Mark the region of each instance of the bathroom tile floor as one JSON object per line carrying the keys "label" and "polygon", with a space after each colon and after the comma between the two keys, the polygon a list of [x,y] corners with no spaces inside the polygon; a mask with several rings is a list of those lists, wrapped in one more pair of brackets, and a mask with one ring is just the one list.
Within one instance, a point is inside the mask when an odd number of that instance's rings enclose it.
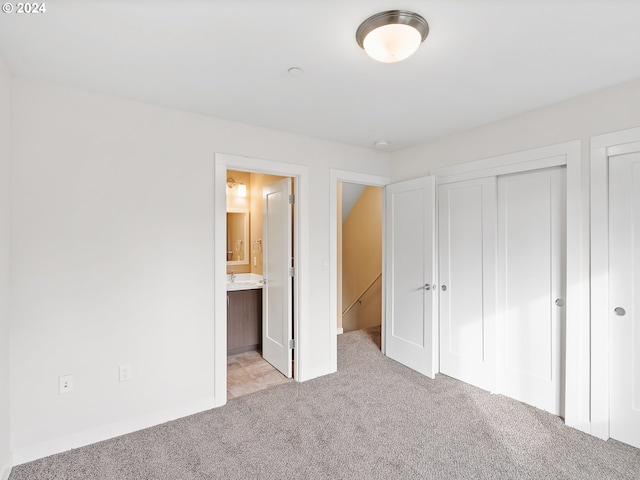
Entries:
{"label": "bathroom tile floor", "polygon": [[292,381],[283,375],[270,364],[264,360],[260,352],[255,351],[227,356],[227,398],[228,400],[271,387]]}

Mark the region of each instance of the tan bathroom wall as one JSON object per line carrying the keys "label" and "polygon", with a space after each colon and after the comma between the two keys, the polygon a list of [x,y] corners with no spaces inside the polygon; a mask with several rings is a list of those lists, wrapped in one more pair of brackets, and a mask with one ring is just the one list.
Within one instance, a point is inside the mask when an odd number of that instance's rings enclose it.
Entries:
{"label": "tan bathroom wall", "polygon": [[[227,179],[232,178],[236,181],[234,182],[245,184],[247,187],[247,197],[242,197],[238,196],[238,187],[232,188],[227,187],[226,191],[227,205],[227,209],[234,208],[249,209],[250,213],[249,221],[251,222],[252,216],[250,206],[252,194],[251,185],[251,174],[252,173],[232,170],[227,170]],[[245,265],[227,265],[227,273],[247,273],[251,273],[251,263]],[[251,262],[251,231],[250,229],[249,240],[249,258]]]}

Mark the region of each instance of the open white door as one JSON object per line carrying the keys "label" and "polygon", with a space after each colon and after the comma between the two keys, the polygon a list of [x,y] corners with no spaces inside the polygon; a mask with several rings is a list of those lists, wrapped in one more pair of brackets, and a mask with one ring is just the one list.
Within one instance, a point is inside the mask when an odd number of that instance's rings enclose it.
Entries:
{"label": "open white door", "polygon": [[264,274],[265,282],[263,301],[263,358],[289,378],[292,376],[292,351],[288,344],[292,337],[292,277],[293,273],[292,258],[292,208],[293,200],[291,178],[286,178],[263,188],[264,210],[263,227]]}
{"label": "open white door", "polygon": [[434,353],[434,331],[435,327],[434,292],[435,177],[425,177],[386,186],[386,195],[386,282],[385,354],[391,358],[433,379],[437,368]]}
{"label": "open white door", "polygon": [[640,296],[640,193],[640,153],[610,157],[609,168],[609,304],[611,365],[610,370],[610,437],[640,448]]}

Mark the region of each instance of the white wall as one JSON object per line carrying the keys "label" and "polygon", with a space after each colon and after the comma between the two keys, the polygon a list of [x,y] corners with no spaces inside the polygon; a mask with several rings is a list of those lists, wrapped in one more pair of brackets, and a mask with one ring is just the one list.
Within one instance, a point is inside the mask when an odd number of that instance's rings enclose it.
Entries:
{"label": "white wall", "polygon": [[[213,228],[213,152],[220,152],[309,166],[310,226],[309,313],[314,339],[313,350],[304,353],[312,377],[331,371],[329,305],[329,272],[322,270],[322,258],[329,257],[329,177],[331,168],[389,176],[388,154],[145,105],[135,102],[46,86],[14,79],[12,104],[13,152],[12,158],[11,303],[11,445],[18,462],[213,406]],[[542,109],[433,142],[394,153],[391,174],[396,181],[425,175],[434,168],[581,138],[585,160],[589,136],[640,125],[640,82],[634,82]],[[2,69],[0,79],[0,179],[0,194],[7,191],[6,117],[10,77]],[[6,445],[6,402],[0,394],[0,469],[9,450]],[[8,225],[5,206],[0,208],[0,268],[6,258]],[[75,375],[75,392],[58,395],[59,374]],[[0,337],[0,380],[7,376],[7,336]],[[132,364],[133,381],[118,383],[119,364]],[[584,203],[587,207],[588,165],[584,161]],[[7,328],[8,320],[0,305],[0,329]],[[0,279],[0,294],[6,299],[6,276]]]}
{"label": "white wall", "polygon": [[579,97],[457,134],[432,142],[415,146],[392,153],[392,179],[396,181],[424,176],[436,168],[457,164],[574,140],[582,139],[583,171],[586,177],[588,173],[589,138],[594,135],[620,130],[640,125],[640,80],[638,80]]}
{"label": "white wall", "polygon": [[[595,135],[640,126],[640,81],[635,81],[586,95],[467,131],[433,142],[412,147],[393,153],[392,158],[392,179],[396,181],[428,175],[433,169],[574,140],[581,140],[581,189],[579,201],[581,206],[580,225],[580,245],[570,245],[569,248],[579,250],[582,275],[581,288],[584,293],[583,303],[580,307],[582,318],[588,326],[589,298],[589,166],[590,138]],[[590,416],[590,381],[589,372],[591,343],[602,339],[591,339],[589,329],[582,329],[579,341],[580,363],[585,367],[576,383],[567,386],[580,401],[580,410],[571,422],[587,432]]]}
{"label": "white wall", "polygon": [[[309,277],[308,320],[315,340],[304,358],[312,376],[331,372],[331,330],[329,306],[329,271],[322,271],[322,257],[329,257],[329,169],[337,167],[383,175],[389,175],[389,153],[377,152],[156,107],[135,102],[46,86],[25,80],[14,80],[12,207],[12,313],[13,317],[11,369],[12,445],[17,463],[222,403],[213,397],[214,347],[213,331],[214,231],[214,151],[308,166],[310,207]],[[74,374],[75,392],[58,395],[58,375]],[[118,365],[131,364],[133,381],[118,383]]]}
{"label": "white wall", "polygon": [[10,442],[9,375],[10,344],[9,339],[9,248],[10,230],[9,225],[10,213],[9,209],[10,201],[10,120],[11,94],[11,77],[2,59],[0,59],[0,479],[7,473],[11,459],[10,450]]}

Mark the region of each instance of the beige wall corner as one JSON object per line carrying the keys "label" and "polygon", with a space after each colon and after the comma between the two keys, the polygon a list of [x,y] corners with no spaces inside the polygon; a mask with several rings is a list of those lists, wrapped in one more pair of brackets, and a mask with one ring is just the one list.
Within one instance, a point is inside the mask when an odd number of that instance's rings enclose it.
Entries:
{"label": "beige wall corner", "polygon": [[381,304],[382,240],[382,188],[368,186],[363,193],[342,225],[342,313],[342,328],[346,331],[364,328],[375,325],[379,325],[381,321]]}

